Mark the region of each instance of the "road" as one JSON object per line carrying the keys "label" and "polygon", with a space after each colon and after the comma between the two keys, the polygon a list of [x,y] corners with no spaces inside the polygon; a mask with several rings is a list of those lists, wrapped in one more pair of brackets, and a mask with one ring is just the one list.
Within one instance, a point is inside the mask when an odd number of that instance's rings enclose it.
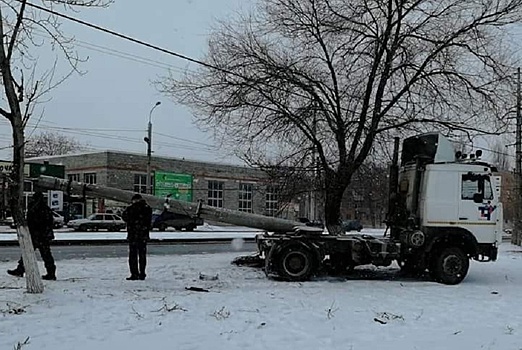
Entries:
{"label": "road", "polygon": [[[148,244],[148,255],[166,255],[199,254],[229,252],[237,252],[243,254],[256,251],[256,246],[254,242],[244,242],[241,247],[234,246],[229,242],[218,242],[214,243],[204,242],[206,243],[174,244]],[[129,247],[125,244],[113,244],[111,245],[85,245],[63,246],[52,246],[53,255],[56,260],[71,259],[94,258],[127,257]],[[10,261],[17,260],[20,255],[20,250],[18,246],[4,246],[0,248],[0,261]],[[40,259],[38,252],[37,254],[38,259]]]}

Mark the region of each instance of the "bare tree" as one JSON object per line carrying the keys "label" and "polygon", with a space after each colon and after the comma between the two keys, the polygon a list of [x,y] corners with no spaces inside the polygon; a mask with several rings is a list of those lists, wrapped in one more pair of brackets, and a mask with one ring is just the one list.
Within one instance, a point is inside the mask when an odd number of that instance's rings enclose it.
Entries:
{"label": "bare tree", "polygon": [[[459,0],[258,0],[259,6],[250,13],[238,16],[234,21],[220,23],[209,40],[208,52],[201,67],[195,71],[189,71],[183,78],[167,77],[160,82],[160,89],[194,110],[198,123],[203,127],[215,130],[218,136],[243,150],[247,160],[253,164],[261,164],[268,161],[287,165],[300,162],[315,152],[321,169],[325,194],[325,217],[330,234],[340,232],[338,222],[342,196],[354,173],[364,162],[376,142],[386,142],[392,134],[438,130],[450,135],[458,133],[474,134],[499,133],[505,128],[505,117],[511,104],[511,54],[505,41],[507,28],[522,18],[522,0],[463,1]],[[276,160],[274,149],[287,151]]]}
{"label": "bare tree", "polygon": [[[35,109],[35,105],[52,89],[74,72],[78,72],[78,65],[82,60],[74,50],[73,39],[64,35],[57,17],[51,13],[37,8],[25,0],[0,0],[0,36],[3,40],[0,46],[0,70],[4,92],[4,106],[0,107],[0,114],[10,122],[13,134],[13,168],[10,185],[11,209],[18,228],[18,237],[26,270],[27,291],[31,293],[43,293],[43,285],[39,274],[35,256],[24,213],[24,198],[23,194],[24,174],[24,150],[25,142],[24,129]],[[62,76],[56,76],[57,55],[54,65],[42,71],[38,65],[39,58],[37,52],[45,46],[60,52],[71,67],[69,72]],[[111,0],[40,0],[43,9],[51,9],[58,7],[65,10],[79,7],[106,6]]]}
{"label": "bare tree", "polygon": [[500,142],[496,142],[493,148],[492,152],[493,158],[492,162],[497,166],[498,170],[503,171],[509,171],[510,167],[510,159],[511,155],[508,152],[508,150],[506,146]]}
{"label": "bare tree", "polygon": [[52,132],[41,132],[41,133],[28,137],[25,147],[25,155],[27,158],[34,157],[47,156],[71,154],[72,153],[84,150],[86,146],[74,138],[63,134]]}

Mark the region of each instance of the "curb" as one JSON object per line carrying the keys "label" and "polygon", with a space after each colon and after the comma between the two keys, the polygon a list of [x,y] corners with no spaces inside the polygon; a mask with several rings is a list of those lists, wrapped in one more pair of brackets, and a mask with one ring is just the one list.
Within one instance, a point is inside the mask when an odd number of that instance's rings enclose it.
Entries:
{"label": "curb", "polygon": [[[147,244],[158,245],[194,244],[220,244],[232,241],[237,238],[211,238],[213,239],[205,238],[179,238],[177,239],[150,239]],[[51,246],[81,246],[104,245],[125,245],[129,242],[125,239],[93,239],[91,240],[56,240],[52,241]],[[10,241],[0,241],[0,247],[5,246],[18,246],[18,241],[14,240]],[[245,242],[255,242],[255,238],[241,238]]]}

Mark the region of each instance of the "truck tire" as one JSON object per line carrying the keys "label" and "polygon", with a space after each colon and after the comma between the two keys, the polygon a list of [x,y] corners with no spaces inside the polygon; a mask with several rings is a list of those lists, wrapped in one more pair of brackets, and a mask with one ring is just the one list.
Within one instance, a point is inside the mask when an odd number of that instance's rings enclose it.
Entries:
{"label": "truck tire", "polygon": [[449,285],[454,285],[458,284],[466,277],[469,267],[469,259],[462,249],[455,247],[448,247],[440,250],[432,256],[430,267],[430,274],[437,282]]}
{"label": "truck tire", "polygon": [[308,248],[300,244],[289,244],[281,248],[281,249],[273,258],[275,259],[274,264],[279,277],[289,281],[304,281],[309,279],[315,270],[315,258],[313,252]]}
{"label": "truck tire", "polygon": [[159,223],[158,230],[161,231],[166,231],[167,227],[167,225],[163,223],[161,223],[160,225]]}
{"label": "truck tire", "polygon": [[194,225],[190,225],[186,227],[186,231],[192,231],[196,228],[195,227]]}

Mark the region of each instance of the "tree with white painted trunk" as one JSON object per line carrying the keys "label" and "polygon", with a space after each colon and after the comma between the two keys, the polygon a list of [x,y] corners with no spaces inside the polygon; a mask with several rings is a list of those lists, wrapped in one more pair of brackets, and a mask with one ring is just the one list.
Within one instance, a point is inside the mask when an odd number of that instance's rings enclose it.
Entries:
{"label": "tree with white painted trunk", "polygon": [[[3,103],[0,107],[0,115],[6,118],[11,124],[13,139],[13,168],[9,182],[11,211],[17,227],[18,237],[26,270],[27,291],[31,293],[43,293],[43,284],[39,273],[36,259],[24,212],[24,168],[25,128],[34,111],[36,106],[49,91],[56,87],[74,72],[80,73],[78,66],[83,60],[74,50],[74,39],[63,34],[58,17],[33,7],[25,0],[0,0],[0,36],[2,40],[0,47],[0,71],[4,93]],[[63,10],[79,7],[92,7],[107,6],[112,0],[42,0],[37,2],[42,6],[49,9],[58,7]],[[38,64],[41,52],[45,47],[55,54],[54,63],[42,70]],[[64,75],[58,75],[56,69],[61,58],[71,67]]]}

